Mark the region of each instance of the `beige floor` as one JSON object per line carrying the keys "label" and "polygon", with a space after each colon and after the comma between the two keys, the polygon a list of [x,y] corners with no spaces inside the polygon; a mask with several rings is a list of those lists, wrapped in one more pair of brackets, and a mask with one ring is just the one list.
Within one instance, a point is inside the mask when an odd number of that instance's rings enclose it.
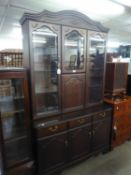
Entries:
{"label": "beige floor", "polygon": [[101,154],[96,157],[92,157],[89,159],[75,166],[65,170],[60,174],[63,175],[131,175],[131,140],[130,142],[126,142],[126,143],[116,148],[112,151],[106,154]]}

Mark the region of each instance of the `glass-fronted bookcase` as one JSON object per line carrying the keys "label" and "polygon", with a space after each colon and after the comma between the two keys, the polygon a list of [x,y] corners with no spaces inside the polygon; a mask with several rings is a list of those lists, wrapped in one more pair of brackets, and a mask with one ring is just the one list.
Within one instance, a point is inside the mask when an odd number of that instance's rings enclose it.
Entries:
{"label": "glass-fronted bookcase", "polygon": [[30,119],[29,101],[28,94],[28,85],[26,72],[23,68],[19,69],[15,68],[11,69],[6,68],[0,70],[0,112],[1,140],[2,144],[1,145],[2,158],[4,173],[6,171],[8,175],[8,170],[12,169],[29,162],[32,160],[31,138]]}

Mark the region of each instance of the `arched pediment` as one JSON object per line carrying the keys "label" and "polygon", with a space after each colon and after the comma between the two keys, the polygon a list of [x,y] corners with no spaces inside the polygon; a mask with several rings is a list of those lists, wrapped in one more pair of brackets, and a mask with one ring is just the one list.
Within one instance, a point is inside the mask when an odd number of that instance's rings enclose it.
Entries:
{"label": "arched pediment", "polygon": [[24,13],[23,17],[21,18],[20,23],[22,24],[27,20],[31,20],[41,22],[51,23],[58,24],[66,25],[74,27],[84,28],[90,30],[92,30],[100,32],[108,32],[109,29],[104,27],[101,23],[91,20],[89,17],[77,11],[69,10],[65,10],[57,12],[51,12],[47,10],[42,11],[44,12],[38,13]]}

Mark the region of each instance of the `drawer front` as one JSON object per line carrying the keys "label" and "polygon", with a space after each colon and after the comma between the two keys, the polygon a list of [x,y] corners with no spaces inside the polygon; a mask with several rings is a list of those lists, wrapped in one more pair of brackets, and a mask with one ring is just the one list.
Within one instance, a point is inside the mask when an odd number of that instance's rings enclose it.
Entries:
{"label": "drawer front", "polygon": [[57,124],[46,127],[37,128],[36,130],[37,134],[37,137],[42,137],[52,135],[59,132],[65,131],[67,128],[66,123],[61,123],[63,124]]}
{"label": "drawer front", "polygon": [[116,104],[114,107],[114,114],[116,115],[120,115],[125,113],[126,109],[126,103],[124,102],[120,104]]}
{"label": "drawer front", "polygon": [[98,113],[94,115],[93,116],[93,121],[100,120],[98,119],[103,119],[109,117],[111,117],[112,113],[111,109],[110,111],[103,111]]}
{"label": "drawer front", "polygon": [[77,127],[82,125],[87,124],[91,122],[91,117],[90,116],[88,117],[80,118],[76,120],[69,121],[69,128],[72,128]]}

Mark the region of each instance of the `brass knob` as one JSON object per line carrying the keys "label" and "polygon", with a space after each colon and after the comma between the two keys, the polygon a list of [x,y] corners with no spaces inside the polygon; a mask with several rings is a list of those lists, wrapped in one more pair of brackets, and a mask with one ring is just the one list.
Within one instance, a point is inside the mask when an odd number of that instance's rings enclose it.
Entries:
{"label": "brass knob", "polygon": [[48,130],[52,132],[55,132],[58,128],[57,124],[56,126],[53,127],[49,127]]}
{"label": "brass knob", "polygon": [[81,124],[85,123],[85,119],[80,119],[79,118],[78,123]]}

